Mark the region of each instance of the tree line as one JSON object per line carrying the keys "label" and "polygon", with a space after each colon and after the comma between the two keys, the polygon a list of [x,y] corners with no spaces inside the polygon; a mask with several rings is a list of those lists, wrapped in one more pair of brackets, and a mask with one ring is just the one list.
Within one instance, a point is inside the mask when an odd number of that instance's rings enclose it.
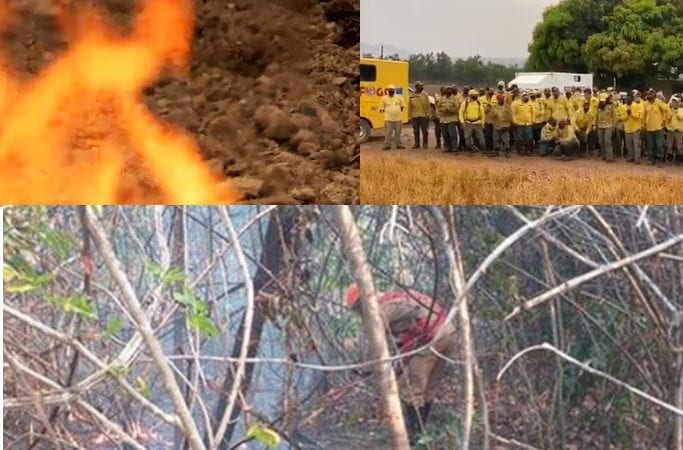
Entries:
{"label": "tree line", "polygon": [[[452,58],[444,52],[432,53],[425,54],[411,54],[408,59],[410,65],[410,80],[418,80],[429,83],[455,82],[465,84],[478,84],[495,85],[498,81],[503,80],[507,82],[514,78],[517,68],[490,62],[485,63],[479,55],[466,58]],[[394,54],[385,58],[392,60],[401,60],[398,54]],[[366,58],[374,55],[366,54]]]}

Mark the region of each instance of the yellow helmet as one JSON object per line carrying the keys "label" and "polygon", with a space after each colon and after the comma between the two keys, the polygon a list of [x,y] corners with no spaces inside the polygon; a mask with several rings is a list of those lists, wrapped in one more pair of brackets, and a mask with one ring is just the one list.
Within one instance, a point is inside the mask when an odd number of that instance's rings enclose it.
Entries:
{"label": "yellow helmet", "polygon": [[478,91],[474,89],[470,89],[468,93],[469,96],[478,96],[479,94],[479,92]]}

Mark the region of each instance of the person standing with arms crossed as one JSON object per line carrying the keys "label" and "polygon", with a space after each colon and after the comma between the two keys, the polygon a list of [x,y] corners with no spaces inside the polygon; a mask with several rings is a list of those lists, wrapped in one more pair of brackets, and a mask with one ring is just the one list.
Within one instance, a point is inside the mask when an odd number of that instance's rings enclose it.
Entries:
{"label": "person standing with arms crossed", "polygon": [[383,98],[381,106],[380,113],[384,113],[385,123],[385,141],[383,150],[390,150],[395,143],[397,149],[404,149],[401,140],[401,114],[405,107],[402,96],[395,96],[395,86],[390,84],[387,88],[387,95]]}

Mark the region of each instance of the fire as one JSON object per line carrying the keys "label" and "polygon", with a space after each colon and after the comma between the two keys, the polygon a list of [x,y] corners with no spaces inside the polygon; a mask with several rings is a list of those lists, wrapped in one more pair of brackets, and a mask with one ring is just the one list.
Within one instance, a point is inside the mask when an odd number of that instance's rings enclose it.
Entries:
{"label": "fire", "polygon": [[[166,67],[183,68],[189,63],[193,25],[192,0],[144,0],[130,30],[124,34],[92,11],[81,12],[73,21],[62,17],[63,28],[69,31],[70,46],[33,79],[22,81],[12,74],[8,62],[0,54],[0,204],[99,204],[150,203],[189,204],[234,203],[239,197],[228,183],[220,179],[204,163],[191,136],[162,122],[149,111],[142,99],[143,89],[154,81]],[[0,8],[0,26],[8,13]]]}

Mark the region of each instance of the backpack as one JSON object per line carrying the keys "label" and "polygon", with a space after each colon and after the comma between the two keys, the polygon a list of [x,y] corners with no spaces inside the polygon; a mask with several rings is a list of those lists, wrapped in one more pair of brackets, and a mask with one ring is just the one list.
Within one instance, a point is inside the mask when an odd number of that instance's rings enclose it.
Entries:
{"label": "backpack", "polygon": [[[482,119],[481,112],[481,103],[478,99],[474,101],[477,103],[478,107],[477,109],[478,115],[477,119],[471,121],[466,118],[464,119],[468,122],[474,122],[478,121]],[[467,109],[470,102],[469,98],[465,100],[465,114],[467,111]]]}

